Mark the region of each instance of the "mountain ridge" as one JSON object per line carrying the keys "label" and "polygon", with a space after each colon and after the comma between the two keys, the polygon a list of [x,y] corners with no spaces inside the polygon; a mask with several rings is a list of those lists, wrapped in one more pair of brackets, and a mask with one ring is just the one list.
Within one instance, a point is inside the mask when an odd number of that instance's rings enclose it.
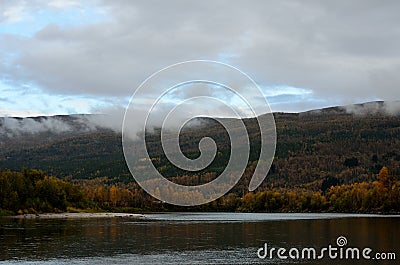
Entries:
{"label": "mountain ridge", "polygon": [[[388,166],[394,176],[400,175],[400,118],[396,115],[384,115],[380,112],[373,112],[368,115],[357,115],[342,111],[343,107],[332,107],[319,112],[289,113],[274,113],[277,133],[277,145],[274,163],[262,187],[300,187],[315,190],[320,188],[324,179],[331,177],[339,179],[344,183],[353,183],[359,181],[373,181],[382,166]],[[16,140],[0,141],[0,170],[19,170],[24,167],[40,169],[61,178],[76,179],[92,179],[105,177],[115,182],[129,182],[133,181],[125,162],[122,150],[121,133],[108,129],[94,127],[95,131],[88,131],[54,134],[47,132],[42,132],[35,134],[21,134]],[[199,140],[206,135],[216,140],[219,149],[221,161],[214,162],[209,169],[199,173],[198,176],[219,175],[229,157],[229,139],[222,128],[213,123],[212,127],[204,124],[198,129],[194,128],[183,133],[181,143],[184,153],[189,157],[199,156],[198,145]],[[149,135],[151,156],[155,158],[154,163],[168,178],[176,178],[177,182],[188,181],[195,185],[195,175],[182,171],[171,165],[163,154],[158,135]],[[245,180],[251,176],[252,165],[257,162],[257,156],[259,149],[259,131],[255,118],[253,118],[244,120],[250,136],[252,148]],[[375,105],[384,106],[385,103],[364,103],[364,105]]]}
{"label": "mountain ridge", "polygon": [[[363,108],[383,110],[387,104],[391,105],[395,105],[400,112],[400,100],[393,100],[389,101],[379,100],[374,101],[369,101],[361,103],[357,103],[344,105],[338,105],[307,110],[295,112],[291,112],[277,111],[271,113],[275,114],[279,113],[292,114],[312,114],[322,112],[326,113],[331,111],[336,113],[338,112],[342,113],[346,113],[346,109],[353,107],[358,107]],[[93,116],[107,116],[107,114],[98,113],[96,114],[84,114],[76,113],[74,114],[62,114],[48,115],[28,116],[24,117],[14,116],[0,116],[0,118],[11,118],[20,120],[25,119],[33,119],[35,120],[54,117],[55,118],[60,118],[60,119],[69,117],[74,118]],[[351,112],[347,112],[347,114],[354,114]]]}

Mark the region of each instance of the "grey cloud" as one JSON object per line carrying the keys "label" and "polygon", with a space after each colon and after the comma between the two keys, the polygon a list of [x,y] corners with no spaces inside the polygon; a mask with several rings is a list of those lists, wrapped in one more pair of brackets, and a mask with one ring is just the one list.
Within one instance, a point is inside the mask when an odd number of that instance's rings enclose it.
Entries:
{"label": "grey cloud", "polygon": [[23,133],[31,133],[33,134],[47,131],[51,131],[57,133],[68,131],[72,131],[72,127],[68,124],[60,120],[52,118],[36,119],[29,118],[23,119],[19,119],[8,117],[4,118],[1,118],[0,129],[0,135],[7,135],[10,137],[15,135],[19,135]]}
{"label": "grey cloud", "polygon": [[379,114],[394,115],[400,115],[400,101],[387,101],[383,102],[379,101],[381,102],[371,102],[363,104],[359,104],[349,105],[342,107],[348,113],[356,115],[365,115],[376,114],[381,113]]}
{"label": "grey cloud", "polygon": [[35,134],[47,132],[51,132],[57,134],[67,132],[88,132],[96,130],[99,128],[103,128],[112,130],[116,132],[121,132],[122,126],[123,111],[119,109],[107,109],[107,113],[100,115],[74,115],[67,117],[59,116],[37,117],[22,118],[6,117],[0,117],[0,137],[12,137],[24,134]]}
{"label": "grey cloud", "polygon": [[15,58],[6,58],[7,62],[0,65],[2,74],[16,81],[36,83],[50,93],[127,96],[150,74],[170,64],[191,59],[218,59],[221,54],[234,54],[228,61],[246,72],[262,85],[281,84],[312,89],[316,98],[327,99],[334,98],[340,102],[347,103],[373,98],[386,99],[398,98],[400,54],[400,32],[397,27],[400,23],[400,2],[396,1],[341,1],[239,1],[119,1],[101,1],[109,11],[110,20],[91,25],[70,27],[47,26],[30,39],[12,36],[0,36],[1,49],[20,54]]}

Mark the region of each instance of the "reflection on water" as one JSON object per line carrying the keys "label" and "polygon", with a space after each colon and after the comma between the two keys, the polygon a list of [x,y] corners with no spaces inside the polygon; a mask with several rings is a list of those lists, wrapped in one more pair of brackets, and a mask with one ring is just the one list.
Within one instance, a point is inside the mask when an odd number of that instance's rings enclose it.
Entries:
{"label": "reflection on water", "polygon": [[[313,247],[319,249],[330,244],[335,245],[337,237],[341,235],[348,237],[348,245],[361,248],[369,247],[376,251],[396,252],[397,260],[379,264],[397,264],[400,257],[400,217],[358,217],[337,215],[287,214],[215,214],[211,213],[191,214],[175,213],[173,214],[151,214],[141,219],[109,218],[98,219],[42,220],[0,219],[0,264],[26,263],[31,264],[229,264],[292,264],[294,261],[274,260],[259,260],[256,251],[265,243],[277,247]],[[350,264],[356,261],[336,260],[334,264]],[[378,264],[365,261],[358,261],[357,264]],[[308,264],[313,262],[302,260],[301,264]],[[325,264],[329,264],[330,260],[326,260]]]}

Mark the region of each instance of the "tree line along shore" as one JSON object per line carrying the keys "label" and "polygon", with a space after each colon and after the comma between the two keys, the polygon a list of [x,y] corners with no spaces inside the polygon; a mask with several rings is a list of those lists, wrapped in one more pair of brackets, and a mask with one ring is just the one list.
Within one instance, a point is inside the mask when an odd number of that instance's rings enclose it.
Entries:
{"label": "tree line along shore", "polygon": [[101,178],[74,183],[51,176],[40,170],[24,169],[18,172],[6,170],[0,172],[0,215],[19,215],[47,213],[114,212],[126,213],[172,211],[210,211],[265,212],[330,212],[353,213],[398,213],[400,208],[400,182],[392,175],[387,167],[382,167],[374,181],[348,184],[339,184],[333,179],[326,179],[319,191],[302,188],[264,188],[251,192],[238,191],[235,187],[231,192],[217,200],[204,205],[192,207],[180,207],[163,203],[154,199],[142,190],[135,182],[127,183],[109,184],[105,178]]}

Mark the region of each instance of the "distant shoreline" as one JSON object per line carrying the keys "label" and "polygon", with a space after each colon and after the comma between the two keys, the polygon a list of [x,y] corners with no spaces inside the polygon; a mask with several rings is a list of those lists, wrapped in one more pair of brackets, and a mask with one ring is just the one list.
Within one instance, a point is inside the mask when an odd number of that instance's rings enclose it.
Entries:
{"label": "distant shoreline", "polygon": [[[337,213],[259,213],[255,212],[251,213],[239,212],[163,212],[164,216],[151,216],[154,215],[160,215],[160,212],[148,213],[115,213],[111,212],[79,213],[67,213],[50,213],[1,216],[0,218],[16,219],[23,220],[44,220],[67,219],[95,219],[118,218],[141,220],[180,220],[180,218],[176,219],[174,215],[179,214],[186,217],[182,219],[182,220],[207,221],[207,220],[211,221],[234,220],[238,221],[251,220],[263,221],[270,220],[297,220],[320,219],[352,218],[359,217],[388,218],[400,218],[399,214],[387,214]],[[209,219],[202,217],[208,214],[215,217]],[[226,214],[233,214],[236,216],[226,219]],[[265,215],[269,218],[260,217],[260,215]],[[249,214],[254,216],[248,220]]]}
{"label": "distant shoreline", "polygon": [[21,219],[76,219],[97,218],[141,218],[145,216],[141,214],[125,213],[114,213],[110,212],[110,213],[106,212],[108,213],[101,212],[103,213],[55,213],[33,214],[14,215],[10,216],[3,216],[4,218]]}

